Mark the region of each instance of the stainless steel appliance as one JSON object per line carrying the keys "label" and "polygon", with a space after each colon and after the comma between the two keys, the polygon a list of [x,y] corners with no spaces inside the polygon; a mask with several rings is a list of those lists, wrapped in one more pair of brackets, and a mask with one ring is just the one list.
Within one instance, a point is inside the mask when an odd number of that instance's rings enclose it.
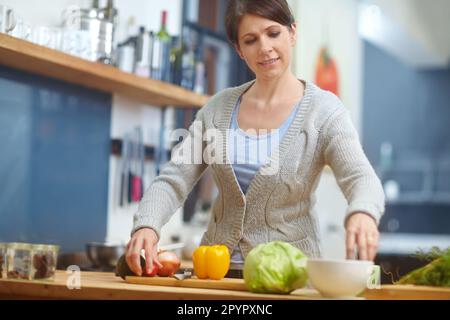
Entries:
{"label": "stainless steel appliance", "polygon": [[101,62],[107,64],[112,64],[114,55],[114,35],[116,27],[117,18],[112,18],[107,15],[105,9],[82,9],[80,17],[80,30],[88,32],[90,37],[90,60]]}

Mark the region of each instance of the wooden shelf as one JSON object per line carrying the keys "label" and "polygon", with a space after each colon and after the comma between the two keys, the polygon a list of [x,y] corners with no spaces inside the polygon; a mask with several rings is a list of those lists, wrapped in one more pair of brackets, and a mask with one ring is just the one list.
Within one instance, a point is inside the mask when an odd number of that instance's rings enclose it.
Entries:
{"label": "wooden shelf", "polygon": [[92,62],[54,50],[0,33],[0,65],[7,66],[32,73],[49,77],[94,89],[123,95],[144,103],[154,106],[169,106],[185,108],[200,108],[207,102],[208,96],[197,94],[178,86],[156,80],[138,77],[132,74],[124,72],[113,66]]}

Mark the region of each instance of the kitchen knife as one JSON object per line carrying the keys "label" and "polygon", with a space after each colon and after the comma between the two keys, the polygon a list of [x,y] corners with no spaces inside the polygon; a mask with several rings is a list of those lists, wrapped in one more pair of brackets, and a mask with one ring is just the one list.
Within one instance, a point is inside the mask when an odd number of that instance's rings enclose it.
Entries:
{"label": "kitchen knife", "polygon": [[143,130],[141,127],[140,138],[141,136],[140,152],[141,160],[140,158],[141,164],[140,162],[141,168],[140,174],[141,182],[141,187],[140,200],[143,197],[145,189],[144,185],[145,167],[145,147],[143,134]]}
{"label": "kitchen knife", "polygon": [[122,141],[121,157],[122,165],[120,181],[120,193],[119,204],[122,208],[124,205],[126,200],[127,180],[127,169],[128,163],[127,159],[128,151],[128,142],[129,138],[128,134],[125,134]]}
{"label": "kitchen knife", "polygon": [[192,277],[193,273],[193,269],[189,268],[187,269],[182,269],[175,273],[173,277],[178,280],[182,280],[189,279]]}
{"label": "kitchen knife", "polygon": [[130,144],[129,151],[129,158],[128,179],[128,202],[129,204],[133,202],[133,188],[134,168],[134,160],[135,146],[135,142],[134,133],[131,133],[131,138],[129,144]]}
{"label": "kitchen knife", "polygon": [[140,127],[137,127],[135,130],[136,140],[134,158],[134,167],[135,169],[133,177],[133,181],[132,200],[134,202],[139,202],[141,199],[142,189],[141,191],[142,186],[141,169],[141,153],[142,135]]}

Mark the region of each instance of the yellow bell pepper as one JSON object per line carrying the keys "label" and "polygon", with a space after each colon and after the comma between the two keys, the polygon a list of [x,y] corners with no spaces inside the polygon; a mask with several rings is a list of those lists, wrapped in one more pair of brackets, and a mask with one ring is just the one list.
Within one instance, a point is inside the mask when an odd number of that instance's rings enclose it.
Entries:
{"label": "yellow bell pepper", "polygon": [[193,252],[192,261],[193,259],[194,268],[194,272],[199,279],[207,279],[208,275],[206,263],[206,252],[208,248],[208,246],[200,246]]}
{"label": "yellow bell pepper", "polygon": [[201,246],[197,248],[194,252],[192,257],[193,259],[194,271],[196,275],[199,279],[205,279],[209,278],[215,280],[219,280],[224,278],[228,271],[230,266],[230,255],[229,251],[227,247],[223,245],[215,245],[211,246]]}

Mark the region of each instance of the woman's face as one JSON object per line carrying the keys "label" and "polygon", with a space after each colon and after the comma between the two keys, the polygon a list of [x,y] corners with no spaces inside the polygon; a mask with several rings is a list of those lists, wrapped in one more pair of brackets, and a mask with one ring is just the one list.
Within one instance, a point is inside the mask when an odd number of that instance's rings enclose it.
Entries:
{"label": "woman's face", "polygon": [[296,27],[293,23],[292,30],[274,21],[255,15],[245,15],[241,21],[238,34],[238,45],[236,49],[241,58],[245,60],[250,69],[254,72],[257,78],[268,79],[276,78],[282,75],[290,66],[292,55],[292,49],[295,45],[296,41]]}

